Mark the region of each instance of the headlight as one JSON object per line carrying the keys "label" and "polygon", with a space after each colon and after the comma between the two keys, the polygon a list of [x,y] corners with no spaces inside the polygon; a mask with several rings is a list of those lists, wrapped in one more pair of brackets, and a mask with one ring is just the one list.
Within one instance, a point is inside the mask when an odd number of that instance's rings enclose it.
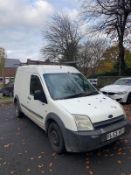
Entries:
{"label": "headlight", "polygon": [[125,119],[127,119],[127,116],[124,109],[122,105],[121,104],[121,108],[122,108]]}
{"label": "headlight", "polygon": [[123,92],[119,92],[116,94],[120,95],[123,95],[127,93],[128,92],[124,91]]}
{"label": "headlight", "polygon": [[124,117],[125,117],[126,120],[127,118],[127,116],[123,107],[120,103],[117,104],[119,104],[121,109],[122,109]]}
{"label": "headlight", "polygon": [[92,124],[88,116],[78,115],[74,115],[75,120],[78,131],[82,131],[93,130],[94,129]]}

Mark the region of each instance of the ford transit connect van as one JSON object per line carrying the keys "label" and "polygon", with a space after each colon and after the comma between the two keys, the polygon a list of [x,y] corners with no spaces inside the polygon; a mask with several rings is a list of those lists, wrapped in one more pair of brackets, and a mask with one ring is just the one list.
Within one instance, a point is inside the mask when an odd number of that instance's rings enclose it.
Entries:
{"label": "ford transit connect van", "polygon": [[71,152],[76,152],[87,151],[95,149],[101,147],[110,143],[116,140],[121,136],[129,131],[129,124],[124,111],[121,105],[117,102],[107,97],[101,93],[96,90],[89,82],[78,70],[74,68],[69,66],[39,65],[28,65],[19,67],[16,74],[14,86],[14,96],[15,112],[17,117],[21,117],[24,113],[27,116],[43,129],[44,129],[48,136],[51,146],[56,153],[61,153],[65,150]]}

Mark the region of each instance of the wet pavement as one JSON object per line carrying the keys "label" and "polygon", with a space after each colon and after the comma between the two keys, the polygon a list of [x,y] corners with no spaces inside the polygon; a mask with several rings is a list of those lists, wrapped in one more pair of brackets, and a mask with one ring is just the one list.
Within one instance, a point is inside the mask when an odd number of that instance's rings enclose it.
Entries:
{"label": "wet pavement", "polygon": [[[26,117],[19,119],[15,118],[13,105],[6,105],[0,107],[0,175],[43,175],[41,174],[50,175],[131,175],[131,133],[125,136],[118,141],[110,145],[100,149],[91,152],[75,154],[71,153],[65,153],[61,155],[58,155],[51,150],[47,137],[43,130],[38,127],[30,120]],[[131,105],[124,105],[128,118],[131,119]]]}

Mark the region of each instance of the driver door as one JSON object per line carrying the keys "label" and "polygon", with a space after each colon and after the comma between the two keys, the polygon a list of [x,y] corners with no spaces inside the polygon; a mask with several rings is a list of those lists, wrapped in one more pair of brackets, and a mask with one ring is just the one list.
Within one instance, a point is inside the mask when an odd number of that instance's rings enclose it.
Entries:
{"label": "driver door", "polygon": [[29,113],[30,113],[29,116],[31,119],[41,127],[44,128],[44,125],[45,117],[47,113],[47,100],[43,101],[38,100],[34,100],[34,97],[35,91],[41,91],[42,96],[43,96],[45,100],[46,98],[42,85],[41,81],[39,76],[35,75],[31,75],[30,80],[30,89],[27,101],[27,105]]}

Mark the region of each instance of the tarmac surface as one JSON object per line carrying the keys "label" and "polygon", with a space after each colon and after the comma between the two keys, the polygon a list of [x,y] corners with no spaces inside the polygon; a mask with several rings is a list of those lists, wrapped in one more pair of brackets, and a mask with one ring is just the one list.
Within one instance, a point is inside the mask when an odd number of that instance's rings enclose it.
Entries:
{"label": "tarmac surface", "polygon": [[[75,154],[71,153],[65,153],[61,155],[57,155],[51,148],[46,135],[43,130],[38,127],[30,120],[26,117],[19,119],[15,118],[14,109],[12,104],[8,105],[4,105],[0,107],[0,175],[53,175],[131,175],[131,132],[126,136],[125,136],[118,141],[110,145],[100,149],[91,152]],[[131,119],[131,105],[124,105],[127,114],[129,119]]]}

